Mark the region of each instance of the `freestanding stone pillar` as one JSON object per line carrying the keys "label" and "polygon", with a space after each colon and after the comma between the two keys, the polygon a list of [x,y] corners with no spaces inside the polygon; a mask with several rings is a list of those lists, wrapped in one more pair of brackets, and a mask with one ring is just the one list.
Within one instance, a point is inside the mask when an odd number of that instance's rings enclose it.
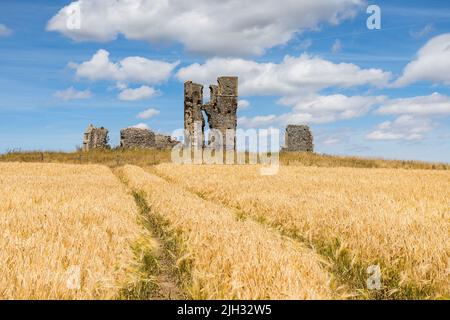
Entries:
{"label": "freestanding stone pillar", "polygon": [[189,145],[195,148],[202,148],[204,144],[204,134],[205,120],[202,113],[203,99],[203,86],[199,84],[194,83],[191,81],[187,81],[184,85],[184,127],[187,134],[185,138],[189,140],[184,142]]}

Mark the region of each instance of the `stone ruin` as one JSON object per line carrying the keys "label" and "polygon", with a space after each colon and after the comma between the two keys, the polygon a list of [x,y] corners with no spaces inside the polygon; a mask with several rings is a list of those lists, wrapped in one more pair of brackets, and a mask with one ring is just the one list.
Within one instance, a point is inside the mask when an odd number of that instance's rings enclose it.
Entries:
{"label": "stone ruin", "polygon": [[174,139],[170,136],[161,134],[156,134],[152,131],[148,129],[133,128],[129,128],[121,130],[120,148],[151,148],[164,149],[171,148],[180,142]]}
{"label": "stone ruin", "polygon": [[83,151],[89,151],[95,149],[108,149],[110,148],[109,144],[108,130],[103,127],[99,128],[95,128],[91,123],[84,134],[83,145]]}
{"label": "stone ruin", "polygon": [[171,137],[171,136],[160,134],[156,134],[155,137],[156,148],[159,149],[164,149],[171,148],[178,144],[179,142]]}
{"label": "stone ruin", "polygon": [[[210,85],[210,102],[203,104],[203,86],[187,80],[184,85],[184,126],[186,134],[186,144],[199,148],[210,147],[214,148],[217,144],[226,145],[229,150],[236,150],[237,109],[238,105],[238,77],[218,77],[218,85]],[[155,148],[162,149],[171,148],[180,142],[169,136],[155,133],[149,129],[127,128],[120,131],[120,148]],[[285,146],[281,151],[306,152],[314,152],[313,135],[308,125],[288,125],[285,134]],[[83,147],[84,151],[109,148],[108,130],[102,127],[97,129],[90,124],[84,136]],[[207,145],[205,142],[205,126],[207,122],[212,132],[216,130],[222,134],[223,141],[216,141],[214,133],[210,134]]]}
{"label": "stone ruin", "polygon": [[[132,128],[127,128],[120,131],[120,148],[149,148],[164,149],[171,148],[180,142],[167,135],[160,134],[156,134],[152,131],[148,129]],[[98,129],[91,125],[90,124],[84,135],[83,146],[83,151],[89,151],[95,149],[109,149],[110,147],[108,144],[109,140],[108,135],[108,130],[102,127]]]}
{"label": "stone ruin", "polygon": [[282,151],[305,152],[314,152],[313,136],[309,126],[305,125],[288,125],[286,129],[285,136],[285,147]]}
{"label": "stone ruin", "polygon": [[156,148],[156,143],[155,134],[151,130],[138,128],[129,128],[121,130],[120,135],[120,148]]}
{"label": "stone ruin", "polygon": [[[195,147],[203,147],[204,141],[204,136],[205,120],[202,113],[203,105],[203,86],[199,84],[196,84],[191,81],[187,81],[184,85],[184,127],[186,131],[189,135],[188,139],[190,139],[189,143]],[[196,138],[195,134],[196,133],[201,136],[197,137]]]}
{"label": "stone ruin", "polygon": [[[222,145],[226,144],[227,148],[235,150],[236,146],[236,141],[235,134],[237,126],[238,90],[238,77],[218,77],[218,85],[210,85],[210,102],[203,105],[203,86],[189,81],[185,82],[184,93],[184,113],[185,129],[189,135],[188,137],[192,146],[196,147],[201,147],[205,146],[204,139],[205,124],[206,122],[202,112],[205,112],[210,129],[214,129],[220,131],[222,135],[223,141],[216,141],[214,136],[209,136],[208,147],[218,143]],[[198,137],[195,136],[195,130],[197,126],[197,133]],[[226,135],[228,129],[232,134]]]}

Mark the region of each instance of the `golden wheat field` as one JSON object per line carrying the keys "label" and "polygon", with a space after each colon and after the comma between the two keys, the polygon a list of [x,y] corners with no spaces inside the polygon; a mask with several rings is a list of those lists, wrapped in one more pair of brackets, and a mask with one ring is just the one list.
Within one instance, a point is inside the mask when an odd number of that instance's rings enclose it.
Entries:
{"label": "golden wheat field", "polygon": [[132,188],[143,191],[144,195],[153,211],[168,221],[170,229],[178,233],[185,247],[177,264],[186,266],[191,277],[185,284],[186,289],[194,299],[329,299],[333,297],[331,286],[331,275],[321,266],[320,258],[316,253],[300,244],[281,236],[275,232],[255,222],[247,220],[239,220],[232,211],[218,204],[206,201],[152,174],[146,173],[140,167],[128,166],[121,171],[124,178]]}
{"label": "golden wheat field", "polygon": [[[238,210],[242,215],[267,226],[278,228],[284,234],[312,248],[331,264],[330,271],[356,293],[373,297],[421,298],[450,297],[449,265],[450,253],[450,172],[417,170],[293,167],[282,167],[278,175],[270,176],[260,176],[258,167],[242,166],[184,166],[163,164],[156,167],[155,172],[175,184],[180,185],[204,198]],[[368,276],[366,270],[371,264],[380,266],[382,273],[383,290],[371,293],[365,290]]]}
{"label": "golden wheat field", "polygon": [[85,166],[54,164],[0,164],[0,299],[107,299],[116,297],[122,288],[133,281],[133,270],[139,265],[131,246],[143,236],[149,237],[138,223],[136,207],[132,197],[126,193],[125,188],[107,167],[95,165]]}
{"label": "golden wheat field", "polygon": [[[258,166],[180,165],[166,163],[147,167],[113,165],[114,170],[102,165],[23,163],[0,163],[0,299],[349,299],[405,299],[450,298],[450,172],[446,170],[422,170],[292,166],[282,166],[275,176],[262,176]],[[381,288],[369,288],[369,280],[374,266],[380,268]]]}

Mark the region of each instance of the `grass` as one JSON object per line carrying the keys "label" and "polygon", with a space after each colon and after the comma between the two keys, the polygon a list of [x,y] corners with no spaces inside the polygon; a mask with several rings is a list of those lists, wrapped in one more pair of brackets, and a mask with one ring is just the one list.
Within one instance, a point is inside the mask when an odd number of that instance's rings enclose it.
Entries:
{"label": "grass", "polygon": [[[112,150],[100,150],[88,152],[71,152],[73,153],[39,151],[29,152],[13,151],[0,155],[0,162],[36,162],[59,163],[86,164],[103,164],[114,168],[129,164],[140,166],[156,165],[162,163],[171,162],[171,150],[143,149],[114,149]],[[282,165],[291,166],[343,167],[368,168],[391,168],[441,170],[450,170],[450,164],[442,163],[432,163],[416,161],[387,160],[381,159],[374,159],[325,155],[309,153],[289,152],[284,152],[280,154],[280,161]]]}
{"label": "grass", "polygon": [[54,163],[83,164],[102,164],[110,167],[115,168],[128,164],[143,166],[153,165],[165,162],[170,162],[171,157],[170,150],[142,149],[115,149],[113,150],[99,150],[88,152],[81,152],[83,151],[69,153],[63,152],[48,152],[44,151],[26,152],[10,152],[0,155],[0,162],[31,162]]}

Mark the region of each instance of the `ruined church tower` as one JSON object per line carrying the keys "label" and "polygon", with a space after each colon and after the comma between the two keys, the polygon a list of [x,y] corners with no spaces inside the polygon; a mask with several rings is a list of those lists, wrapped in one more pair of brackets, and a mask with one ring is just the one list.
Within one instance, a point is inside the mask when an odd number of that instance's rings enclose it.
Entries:
{"label": "ruined church tower", "polygon": [[[210,137],[208,146],[218,143],[222,145],[226,144],[229,149],[236,149],[236,143],[237,116],[238,100],[238,77],[218,77],[218,85],[210,85],[210,102],[203,105],[203,86],[192,82],[193,81],[187,81],[184,88],[185,94],[184,98],[185,116],[185,129],[189,134],[192,144],[194,135],[195,126],[197,125],[198,135],[197,140],[201,139],[201,145],[204,146],[204,136],[205,120],[203,116],[202,111],[206,113],[209,128],[217,130],[222,134],[223,141],[219,142]],[[200,141],[196,144],[200,147]]]}

